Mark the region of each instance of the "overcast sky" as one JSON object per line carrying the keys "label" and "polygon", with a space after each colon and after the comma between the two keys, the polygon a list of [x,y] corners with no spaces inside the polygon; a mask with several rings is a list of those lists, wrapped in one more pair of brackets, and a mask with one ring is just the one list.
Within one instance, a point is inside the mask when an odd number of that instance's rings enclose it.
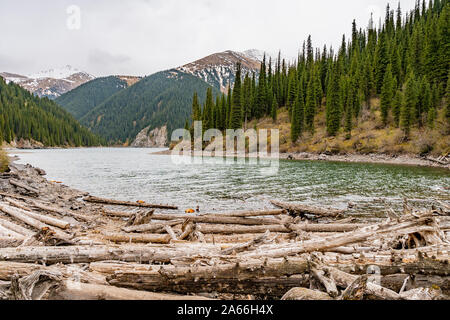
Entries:
{"label": "overcast sky", "polygon": [[[69,64],[97,76],[116,74],[145,75],[185,64],[213,53],[228,50],[242,51],[255,48],[276,53],[280,48],[286,56],[295,56],[308,34],[312,34],[314,46],[339,45],[343,33],[350,34],[352,19],[356,19],[358,26],[365,28],[372,11],[377,23],[380,15],[384,17],[387,0],[201,0],[38,0],[0,0],[0,71],[28,74]],[[401,0],[403,12],[413,8],[415,0]],[[391,7],[397,8],[398,0],[390,1]],[[77,8],[80,8],[80,24],[77,18]]]}

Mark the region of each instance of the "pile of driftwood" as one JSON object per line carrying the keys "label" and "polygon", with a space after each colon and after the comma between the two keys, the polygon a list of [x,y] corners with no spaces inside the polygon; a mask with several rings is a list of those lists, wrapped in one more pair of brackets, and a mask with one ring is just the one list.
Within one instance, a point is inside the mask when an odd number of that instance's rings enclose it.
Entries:
{"label": "pile of driftwood", "polygon": [[439,203],[429,210],[417,211],[406,205],[400,214],[388,209],[386,218],[376,222],[356,220],[340,210],[272,201],[274,208],[262,211],[183,214],[175,206],[113,200],[93,197],[42,178],[43,171],[34,168],[14,166],[11,172],[0,176],[0,299],[287,299],[447,299],[450,291],[449,239],[450,223],[450,209],[447,203]]}

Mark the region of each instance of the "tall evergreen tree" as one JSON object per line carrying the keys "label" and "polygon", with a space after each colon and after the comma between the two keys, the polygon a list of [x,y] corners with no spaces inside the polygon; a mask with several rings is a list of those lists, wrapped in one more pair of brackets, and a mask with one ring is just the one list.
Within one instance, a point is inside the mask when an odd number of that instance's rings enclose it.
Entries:
{"label": "tall evergreen tree", "polygon": [[237,62],[237,69],[235,82],[233,90],[232,101],[232,105],[230,121],[230,128],[233,129],[238,129],[242,127],[242,116],[241,91],[241,64]]}
{"label": "tall evergreen tree", "polygon": [[389,64],[386,70],[384,78],[383,85],[381,91],[381,100],[380,104],[381,110],[381,114],[383,125],[386,126],[388,121],[388,113],[389,109],[391,106],[393,98],[394,90],[394,80],[392,74],[392,66],[393,65]]}

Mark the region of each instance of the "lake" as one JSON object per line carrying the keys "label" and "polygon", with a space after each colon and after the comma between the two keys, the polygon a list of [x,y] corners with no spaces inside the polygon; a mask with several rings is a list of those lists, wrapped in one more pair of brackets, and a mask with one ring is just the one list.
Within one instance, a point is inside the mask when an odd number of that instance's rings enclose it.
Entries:
{"label": "lake", "polygon": [[448,201],[450,197],[450,172],[444,169],[376,164],[341,163],[310,161],[280,161],[278,173],[270,176],[265,175],[261,169],[268,166],[267,160],[256,163],[249,163],[241,160],[209,158],[197,159],[196,163],[175,163],[169,155],[151,155],[164,149],[103,148],[84,148],[79,149],[11,150],[10,155],[19,155],[21,164],[29,163],[46,171],[48,179],[62,182],[70,187],[89,192],[93,195],[124,200],[142,200],[152,203],[175,204],[183,210],[199,205],[202,211],[219,211],[268,208],[270,199],[301,202],[309,204],[346,208],[351,201],[355,206],[349,211],[356,215],[369,213],[382,215],[388,205],[399,211],[402,206],[403,198],[407,198],[417,206],[426,206],[431,204],[434,199]]}

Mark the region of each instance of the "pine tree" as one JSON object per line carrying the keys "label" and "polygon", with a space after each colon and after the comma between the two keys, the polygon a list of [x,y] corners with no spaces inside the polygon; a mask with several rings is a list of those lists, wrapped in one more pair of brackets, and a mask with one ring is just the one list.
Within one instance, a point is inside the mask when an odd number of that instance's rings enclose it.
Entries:
{"label": "pine tree", "polygon": [[433,129],[434,127],[435,122],[437,114],[436,113],[436,109],[435,107],[431,107],[428,111],[427,116],[427,124],[430,129]]}
{"label": "pine tree", "polygon": [[401,110],[403,103],[403,95],[402,91],[398,90],[397,91],[393,100],[392,107],[392,112],[394,120],[394,125],[397,127],[399,127],[400,123],[400,116]]}
{"label": "pine tree", "polygon": [[345,118],[345,125],[346,139],[350,139],[351,138],[352,124],[352,109],[349,104],[347,107]]}
{"label": "pine tree", "polygon": [[276,95],[274,95],[272,101],[272,105],[271,116],[274,123],[277,121],[277,111],[278,113],[277,99]]}
{"label": "pine tree", "polygon": [[389,64],[386,70],[382,88],[381,91],[381,101],[380,105],[381,109],[381,114],[383,125],[386,126],[388,121],[388,115],[389,109],[392,103],[394,91],[394,80],[392,74],[392,66],[393,65]]}
{"label": "pine tree", "polygon": [[385,74],[389,61],[387,49],[387,44],[386,35],[383,31],[380,36],[376,50],[375,57],[375,77],[376,89],[377,93],[381,93],[381,89],[382,87]]}
{"label": "pine tree", "polygon": [[401,111],[400,125],[406,137],[409,137],[410,129],[413,122],[413,116],[415,112],[416,108],[417,100],[416,86],[414,74],[410,71],[406,85],[404,101]]}
{"label": "pine tree", "polygon": [[327,133],[331,136],[335,136],[338,132],[340,127],[341,117],[341,102],[339,81],[337,73],[334,69],[333,71],[332,80],[331,80],[329,89],[328,89],[326,110],[327,112]]}
{"label": "pine tree", "polygon": [[316,104],[316,96],[314,90],[314,82],[312,78],[311,79],[307,87],[306,101],[305,110],[305,119],[306,129],[312,133],[314,133],[315,128],[314,127],[315,110]]}
{"label": "pine tree", "polygon": [[237,62],[237,69],[235,82],[233,90],[232,101],[232,105],[230,121],[230,128],[235,130],[241,128],[242,126],[242,115],[241,92],[241,64]]}
{"label": "pine tree", "polygon": [[201,120],[201,110],[200,105],[198,101],[198,96],[197,92],[194,92],[193,98],[192,109],[192,119],[193,121],[197,121]]}

